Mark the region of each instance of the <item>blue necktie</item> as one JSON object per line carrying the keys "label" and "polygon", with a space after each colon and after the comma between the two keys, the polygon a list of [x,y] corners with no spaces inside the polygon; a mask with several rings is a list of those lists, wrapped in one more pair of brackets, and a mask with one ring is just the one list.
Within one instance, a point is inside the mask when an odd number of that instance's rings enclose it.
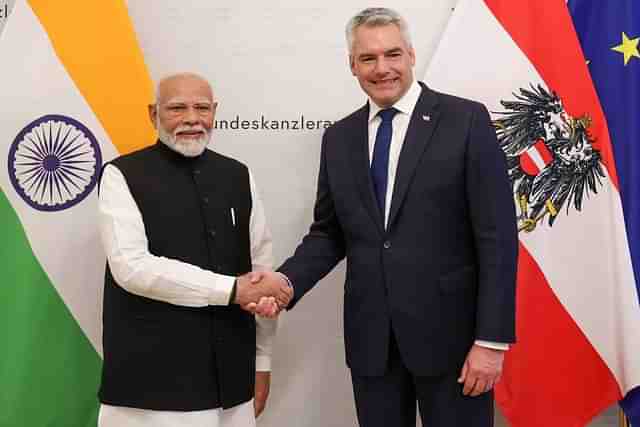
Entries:
{"label": "blue necktie", "polygon": [[385,213],[385,204],[387,189],[388,174],[389,152],[392,136],[392,122],[393,118],[398,111],[394,108],[380,110],[378,113],[382,120],[377,130],[370,173],[371,172],[375,192],[378,204],[384,219]]}

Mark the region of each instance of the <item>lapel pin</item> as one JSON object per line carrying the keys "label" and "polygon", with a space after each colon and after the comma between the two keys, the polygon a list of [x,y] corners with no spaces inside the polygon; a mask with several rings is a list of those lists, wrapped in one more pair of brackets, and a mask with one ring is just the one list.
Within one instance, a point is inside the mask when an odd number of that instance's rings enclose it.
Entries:
{"label": "lapel pin", "polygon": [[423,115],[422,117],[424,121],[425,121],[429,122],[431,119],[430,115]]}

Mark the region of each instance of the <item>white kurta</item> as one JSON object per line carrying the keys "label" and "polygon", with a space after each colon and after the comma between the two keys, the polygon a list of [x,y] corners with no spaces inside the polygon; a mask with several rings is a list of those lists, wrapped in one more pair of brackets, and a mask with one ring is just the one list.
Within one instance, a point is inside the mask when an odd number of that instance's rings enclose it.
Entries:
{"label": "white kurta", "polygon": [[[100,185],[99,202],[99,227],[108,262],[116,282],[127,291],[137,295],[177,305],[196,307],[228,304],[235,277],[218,274],[180,261],[152,255],[149,250],[142,216],[132,196],[122,173],[113,165],[106,165]],[[98,427],[240,427],[255,426],[252,400],[227,410],[217,409],[198,411],[157,411],[101,404]],[[270,270],[273,264],[271,235],[267,226],[262,202],[258,194],[253,178],[250,173],[252,205],[250,220],[250,250],[253,270]],[[261,371],[270,371],[272,345],[278,321],[258,317],[256,327],[256,370]]]}

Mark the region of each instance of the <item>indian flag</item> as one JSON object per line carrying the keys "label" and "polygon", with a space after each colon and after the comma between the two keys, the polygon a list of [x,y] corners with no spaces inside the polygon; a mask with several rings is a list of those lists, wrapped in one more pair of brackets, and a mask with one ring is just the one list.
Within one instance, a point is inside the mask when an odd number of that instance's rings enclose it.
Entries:
{"label": "indian flag", "polygon": [[606,120],[564,0],[461,0],[457,6],[424,79],[432,88],[482,101],[492,113],[500,145],[507,158],[519,223],[520,251],[517,294],[517,342],[507,354],[503,379],[496,389],[497,401],[514,427],[584,426],[596,415],[640,384],[640,311],[626,233],[615,162]]}
{"label": "indian flag", "polygon": [[97,231],[97,183],[103,162],[153,141],[153,130],[148,122],[145,106],[152,100],[152,86],[123,0],[104,0],[97,2],[18,0],[0,38],[2,97],[2,125],[0,129],[0,220],[2,231],[0,245],[0,379],[0,426],[90,426],[96,424],[98,403],[96,397],[101,365],[101,298],[105,261]]}

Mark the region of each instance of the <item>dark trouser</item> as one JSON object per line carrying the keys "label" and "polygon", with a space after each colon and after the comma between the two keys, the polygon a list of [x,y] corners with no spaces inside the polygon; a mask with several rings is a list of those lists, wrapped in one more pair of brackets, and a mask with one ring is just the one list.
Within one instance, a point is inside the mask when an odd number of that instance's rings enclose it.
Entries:
{"label": "dark trouser", "polygon": [[436,377],[414,377],[403,364],[395,339],[391,338],[387,371],[384,376],[370,377],[352,375],[352,380],[357,414],[360,427],[416,427],[416,400],[418,403],[423,427],[493,427],[493,391],[474,397],[467,397],[462,394],[462,385],[457,382],[459,371]]}

